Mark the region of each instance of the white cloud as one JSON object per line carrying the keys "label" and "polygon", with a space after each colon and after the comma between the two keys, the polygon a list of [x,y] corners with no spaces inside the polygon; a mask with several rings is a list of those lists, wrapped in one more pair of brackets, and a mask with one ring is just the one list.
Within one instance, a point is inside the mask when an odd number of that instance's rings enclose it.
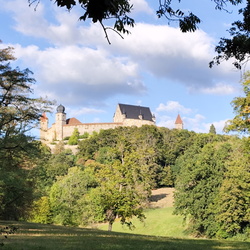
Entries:
{"label": "white cloud", "polygon": [[106,51],[74,46],[66,46],[58,48],[49,48],[45,50],[41,50],[35,46],[29,46],[25,48],[16,45],[16,55],[28,65],[32,65],[32,70],[36,72],[35,77],[41,84],[36,88],[40,95],[55,99],[64,103],[78,104],[83,103],[101,104],[106,99],[117,94],[138,95],[145,94],[146,88],[140,78],[137,65],[126,59],[117,57],[113,58]]}
{"label": "white cloud", "polygon": [[237,90],[235,86],[230,85],[223,83],[218,83],[215,85],[210,87],[204,88],[203,88],[201,92],[207,94],[218,94],[222,95],[231,94],[235,93]]}
{"label": "white cloud", "polygon": [[143,13],[151,14],[149,15],[155,14],[155,10],[153,10],[145,0],[132,0],[130,1],[133,6],[132,13],[145,12]]}
{"label": "white cloud", "polygon": [[172,119],[174,118],[169,116],[163,115],[159,115],[159,113],[156,117],[157,122],[157,126],[162,127],[166,127],[170,129],[174,128],[175,126],[175,119]]}
{"label": "white cloud", "polygon": [[[67,55],[69,47],[78,46],[78,53],[85,53],[86,50],[82,49],[82,46],[88,46],[93,49],[94,57],[90,60],[87,53],[89,64],[93,63],[90,67],[96,64],[97,54],[103,54],[103,59],[107,59],[107,65],[101,64],[102,71],[106,71],[104,67],[110,67],[110,62],[115,65],[122,57],[126,58],[126,69],[129,64],[137,68],[137,75],[133,77],[136,82],[140,81],[139,71],[145,70],[156,77],[164,78],[175,83],[177,82],[186,86],[189,91],[196,92],[218,94],[227,94],[233,91],[232,82],[238,82],[239,75],[232,70],[231,63],[226,63],[219,67],[209,68],[208,64],[212,59],[214,55],[214,40],[204,32],[200,30],[194,33],[181,33],[179,29],[170,27],[166,25],[143,24],[138,22],[135,27],[131,30],[131,34],[122,39],[114,31],[108,31],[112,45],[108,45],[103,31],[99,24],[94,24],[88,25],[88,23],[78,21],[80,14],[75,8],[69,13],[52,3],[47,4],[45,9],[41,1],[38,6],[37,11],[34,11],[34,7],[29,7],[24,1],[16,0],[8,2],[5,6],[14,13],[14,17],[16,22],[16,28],[23,34],[35,37],[40,37],[45,39],[51,44],[43,54],[47,52],[56,54],[56,49],[61,54],[53,58],[47,58],[46,63],[49,65],[55,61],[60,68],[63,63],[72,63],[72,59]],[[151,10],[146,1],[142,0],[131,1],[140,12],[150,12]],[[65,72],[60,72],[62,76],[68,73],[68,78],[73,77],[79,74],[79,64],[73,71],[64,69]],[[46,19],[46,11],[48,7],[50,14],[53,13],[55,19]],[[80,57],[80,54],[72,54],[72,56]],[[94,76],[98,78],[101,74],[95,74]],[[75,59],[75,62],[83,62]],[[93,74],[89,77],[93,80]],[[54,70],[54,66],[49,68]],[[47,65],[47,71],[50,71]],[[51,77],[56,74],[50,74]]]}
{"label": "white cloud", "polygon": [[238,82],[239,73],[234,71],[232,68],[231,62],[226,62],[211,69],[209,67],[209,62],[214,58],[214,45],[215,41],[200,29],[194,33],[181,33],[179,29],[170,27],[165,25],[158,25],[137,23],[137,24],[131,31],[132,33],[121,40],[116,36],[113,33],[111,37],[112,45],[112,49],[114,53],[124,54],[128,55],[133,61],[137,62],[140,66],[156,77],[166,78],[174,83],[177,82],[183,84],[191,91],[201,92],[208,91],[213,88],[214,93],[217,89],[221,94],[221,89],[217,87],[224,81],[224,88],[228,86],[229,89],[233,83]]}
{"label": "white cloud", "polygon": [[160,112],[164,111],[169,112],[173,112],[177,113],[180,112],[184,114],[186,114],[192,112],[192,110],[188,108],[186,108],[178,102],[176,101],[168,101],[166,104],[160,103],[156,110],[156,111]]}
{"label": "white cloud", "polygon": [[104,113],[105,111],[101,109],[89,108],[84,107],[79,109],[80,108],[75,109],[69,108],[68,107],[67,112],[71,118],[71,116],[74,117],[78,117],[82,115],[91,114],[97,114]]}
{"label": "white cloud", "polygon": [[184,128],[186,128],[190,130],[192,130],[196,132],[206,132],[203,129],[204,120],[206,119],[203,115],[199,114],[196,114],[193,118],[187,117],[183,117],[182,119],[184,124]]}

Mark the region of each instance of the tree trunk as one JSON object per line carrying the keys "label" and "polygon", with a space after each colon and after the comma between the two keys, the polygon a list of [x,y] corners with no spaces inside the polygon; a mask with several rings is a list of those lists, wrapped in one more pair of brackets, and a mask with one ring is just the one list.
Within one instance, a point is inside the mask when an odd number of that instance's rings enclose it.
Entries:
{"label": "tree trunk", "polygon": [[108,231],[112,231],[112,227],[113,223],[111,222],[109,222],[108,229]]}

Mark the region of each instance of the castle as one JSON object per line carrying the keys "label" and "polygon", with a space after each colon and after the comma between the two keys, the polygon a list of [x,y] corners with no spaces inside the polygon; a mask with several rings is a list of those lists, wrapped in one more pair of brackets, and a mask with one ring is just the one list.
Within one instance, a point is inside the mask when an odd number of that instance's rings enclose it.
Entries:
{"label": "castle", "polygon": [[[148,107],[137,106],[133,105],[122,104],[118,104],[114,115],[112,123],[81,123],[78,119],[74,118],[66,118],[65,107],[60,104],[56,110],[57,112],[55,117],[55,121],[49,129],[48,125],[49,121],[45,113],[42,116],[40,120],[40,140],[48,142],[60,141],[67,137],[71,136],[76,127],[81,135],[86,132],[90,134],[94,132],[98,132],[104,129],[113,129],[120,126],[135,126],[139,127],[143,125],[155,125],[155,116],[153,115]],[[183,129],[183,122],[179,114],[178,115],[175,124],[175,129]]]}
{"label": "castle", "polygon": [[81,123],[78,119],[74,118],[66,118],[65,108],[63,105],[59,105],[56,110],[57,112],[55,117],[55,121],[49,129],[48,124],[48,119],[45,113],[42,116],[40,120],[40,140],[50,142],[57,140],[60,141],[67,137],[71,136],[75,128],[77,128],[80,134],[84,134],[86,132],[90,134],[94,132],[98,132],[102,129],[106,129],[115,128],[121,126],[135,126],[139,127],[143,125],[155,125],[155,116],[153,115],[148,107],[137,106],[124,104],[118,104],[114,115],[112,123]]}

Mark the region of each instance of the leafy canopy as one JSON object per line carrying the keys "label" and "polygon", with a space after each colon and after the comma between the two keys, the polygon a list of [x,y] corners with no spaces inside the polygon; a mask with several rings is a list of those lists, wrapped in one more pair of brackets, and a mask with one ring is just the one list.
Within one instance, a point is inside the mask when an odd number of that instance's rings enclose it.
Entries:
{"label": "leafy canopy", "polygon": [[32,178],[29,177],[29,169],[33,167],[40,152],[40,144],[31,137],[25,133],[35,126],[39,121],[41,114],[49,109],[50,102],[39,98],[30,97],[33,93],[31,86],[35,81],[30,75],[32,73],[29,69],[21,70],[17,67],[12,69],[10,62],[15,60],[12,48],[8,47],[4,49],[0,49],[0,173],[0,219],[12,219],[16,220],[20,218],[24,218],[33,197],[32,187],[33,183]]}
{"label": "leafy canopy", "polygon": [[224,130],[227,132],[231,131],[245,133],[249,134],[250,130],[250,72],[246,72],[243,79],[242,84],[242,88],[245,95],[246,96],[240,97],[236,97],[231,103],[232,106],[236,115],[233,119],[228,121],[226,125]]}

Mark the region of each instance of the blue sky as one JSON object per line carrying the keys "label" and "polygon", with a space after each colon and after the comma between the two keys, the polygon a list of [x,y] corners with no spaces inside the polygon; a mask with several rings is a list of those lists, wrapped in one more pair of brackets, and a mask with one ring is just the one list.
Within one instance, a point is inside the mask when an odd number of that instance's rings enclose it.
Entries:
{"label": "blue sky", "polygon": [[[132,0],[134,7],[132,14],[136,21],[136,26],[131,30],[131,34],[122,39],[110,30],[109,35],[112,45],[108,44],[100,25],[89,22],[80,22],[78,19],[81,14],[80,9],[75,8],[70,13],[64,9],[56,7],[53,1],[42,0],[34,12],[34,5],[29,8],[27,0],[0,0],[0,38],[2,42],[0,49],[10,45],[15,48],[16,63],[21,69],[28,68],[32,71],[37,82],[34,87],[35,95],[45,97],[65,106],[67,117],[75,117],[84,122],[112,122],[114,112],[118,103],[146,106],[155,114],[157,125],[173,128],[178,112],[181,116],[186,129],[198,132],[208,132],[211,124],[215,125],[217,132],[221,133],[226,121],[234,116],[230,103],[234,97],[241,95],[240,82],[242,72],[235,70],[230,62],[225,62],[211,69],[207,66],[215,54],[214,49],[220,37],[228,36],[227,30],[233,21],[238,20],[237,9],[228,4],[227,8],[229,12],[215,10],[215,4],[209,0],[186,0],[181,2],[180,7],[188,11],[190,9],[202,19],[199,30],[194,33],[180,33],[176,23],[168,23],[166,19],[158,19],[155,14],[157,7],[158,1]],[[50,123],[54,122],[54,113],[50,117]]]}

